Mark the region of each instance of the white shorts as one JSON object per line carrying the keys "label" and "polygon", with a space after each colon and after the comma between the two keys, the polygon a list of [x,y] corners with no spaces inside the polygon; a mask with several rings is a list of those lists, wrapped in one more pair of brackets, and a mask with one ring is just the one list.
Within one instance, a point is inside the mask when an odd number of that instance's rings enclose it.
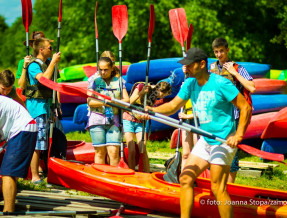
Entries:
{"label": "white shorts", "polygon": [[222,165],[231,165],[232,161],[237,150],[237,148],[232,148],[225,143],[223,143],[219,145],[211,145],[206,142],[202,136],[199,140],[194,147],[191,152],[192,154],[201,158],[207,161],[211,164]]}

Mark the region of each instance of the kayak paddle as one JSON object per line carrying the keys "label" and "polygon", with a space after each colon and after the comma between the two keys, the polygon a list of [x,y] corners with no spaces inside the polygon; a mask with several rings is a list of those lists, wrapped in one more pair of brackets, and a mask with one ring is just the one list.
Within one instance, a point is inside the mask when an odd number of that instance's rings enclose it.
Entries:
{"label": "kayak paddle", "polygon": [[[53,90],[52,98],[51,115],[50,124],[49,141],[48,158],[49,160],[51,150],[53,133],[54,122],[54,118],[56,113],[56,92],[57,91]],[[60,0],[59,7],[59,14],[58,23],[57,40],[57,47],[56,51],[57,53],[59,52],[60,42],[60,33],[61,27],[62,9],[62,0]],[[57,74],[58,68],[57,70],[58,64],[56,64],[54,68],[54,72],[53,79],[56,84],[57,81]]]}
{"label": "kayak paddle", "polygon": [[[128,16],[127,9],[126,5],[117,5],[112,7],[112,14],[113,32],[119,42],[119,64],[120,76],[119,80],[120,86],[120,97],[122,100],[122,92],[123,88],[122,81],[122,40],[125,35],[126,35],[128,27]],[[120,109],[120,130],[121,134],[120,161],[118,165],[118,167],[125,168],[129,168],[127,164],[124,161],[124,156],[123,135],[123,129],[122,122],[123,124],[122,117],[122,112]]]}
{"label": "kayak paddle", "polygon": [[169,11],[169,15],[170,23],[173,35],[177,41],[181,44],[183,56],[185,55],[184,42],[186,41],[188,33],[188,28],[185,10],[182,8],[175,8],[177,9],[172,9]]}
{"label": "kayak paddle", "polygon": [[[176,128],[181,128],[209,138],[211,138],[224,143],[227,141],[210,133],[199,128],[197,128],[191,125],[186,123],[182,123],[178,120],[164,115],[159,113],[157,113],[150,111],[145,111],[145,109],[110,97],[94,91],[79,87],[62,83],[56,83],[42,76],[39,81],[39,82],[47,87],[68,95],[85,97],[86,98],[91,97],[96,99],[100,101],[113,107],[117,107],[140,115],[149,114],[150,118],[158,122],[164,123],[164,124],[172,126]],[[248,145],[238,145],[238,149],[239,148],[248,153],[256,156],[275,161],[282,163],[284,160],[284,154],[277,154],[264,151],[255,148]],[[95,95],[96,95],[104,99],[101,99],[87,95],[88,91]]]}
{"label": "kayak paddle", "polygon": [[[188,29],[185,11],[183,8],[179,8],[175,9],[171,9],[169,12],[170,23],[172,31],[173,34],[176,40],[181,44],[183,56],[185,55],[184,42],[186,41],[188,34]],[[181,128],[178,129],[178,134],[176,150],[173,163],[172,163],[164,176],[164,180],[167,181],[175,183],[179,183],[179,176],[181,171],[181,167],[182,157],[179,148],[181,133]],[[183,106],[180,111],[183,112]],[[181,118],[179,122],[183,122]]]}
{"label": "kayak paddle", "polygon": [[21,0],[22,8],[22,18],[23,24],[25,28],[26,32],[26,41],[27,57],[29,54],[29,26],[31,25],[32,19],[32,5],[31,0]]}
{"label": "kayak paddle", "polygon": [[188,34],[186,42],[186,50],[190,49],[192,36],[193,32],[193,26],[191,23],[188,30]]}
{"label": "kayak paddle", "polygon": [[99,49],[98,40],[98,36],[97,21],[97,17],[96,19],[97,11],[98,3],[96,0],[95,13],[95,34],[96,50],[96,61],[98,65],[99,57]]}
{"label": "kayak paddle", "polygon": [[[154,30],[155,22],[155,16],[154,7],[151,3],[150,8],[150,16],[149,27],[148,36],[149,40],[148,44],[147,61],[146,75],[145,82],[146,87],[148,84],[149,69],[150,59],[151,44],[152,40],[152,35]],[[145,167],[144,168],[143,158],[143,154],[145,143],[145,131],[146,121],[143,121],[142,137],[141,142],[141,147],[139,161],[139,165],[138,170],[139,172],[143,172]],[[144,99],[144,109],[146,106],[147,96],[145,92]],[[148,167],[149,169],[149,166],[145,166]]]}

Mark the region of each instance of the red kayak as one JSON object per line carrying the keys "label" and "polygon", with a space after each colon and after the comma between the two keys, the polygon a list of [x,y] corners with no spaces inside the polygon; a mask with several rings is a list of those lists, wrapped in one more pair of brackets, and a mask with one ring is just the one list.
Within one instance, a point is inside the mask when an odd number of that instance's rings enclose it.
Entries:
{"label": "red kayak", "polygon": [[[94,163],[94,159],[95,153],[94,146],[93,148],[92,143],[83,141],[68,141],[67,144],[66,160],[70,160],[77,161],[89,164]],[[124,149],[124,159],[127,164],[128,156],[128,149],[126,146]],[[136,164],[138,164],[139,155],[139,151],[136,145]]]}
{"label": "red kayak", "polygon": [[270,79],[265,78],[262,78],[258,79],[254,79],[253,82],[254,80],[256,90],[254,94],[269,94],[282,93],[282,92],[286,86],[286,81],[282,80]]}
{"label": "red kayak", "polygon": [[262,139],[277,138],[287,138],[287,108],[283,108],[285,109],[280,110],[272,119],[264,130],[261,136]]}
{"label": "red kayak", "polygon": [[258,114],[254,115],[251,117],[251,121],[247,128],[246,133],[245,131],[244,139],[249,139],[260,138],[260,137],[264,130],[265,129],[272,118],[275,117],[278,112],[268,112],[266,113]]}
{"label": "red kayak", "polygon": [[[248,127],[244,136],[244,139],[251,139],[260,138],[260,137],[264,130],[265,129],[272,118],[275,117],[278,112],[270,112],[261,114],[254,115],[252,116],[251,121]],[[176,148],[177,142],[178,131],[176,128],[173,133],[171,137],[170,146],[170,148]],[[180,139],[180,146],[182,146],[182,143]]]}
{"label": "red kayak", "polygon": [[[155,173],[140,173],[130,169],[125,169],[106,165],[92,164],[85,164],[75,163],[55,158],[50,158],[48,166],[48,182],[97,195],[103,196],[120,202],[152,210],[176,214],[180,214],[180,188],[179,184],[170,183],[163,180],[164,173],[157,172]],[[287,217],[287,192],[232,184],[228,184],[228,191],[232,200],[231,202],[224,202],[222,203],[234,205],[234,217]],[[220,217],[219,214],[216,201],[210,189],[210,181],[207,179],[198,179],[194,191],[194,207],[192,213],[192,217]]]}

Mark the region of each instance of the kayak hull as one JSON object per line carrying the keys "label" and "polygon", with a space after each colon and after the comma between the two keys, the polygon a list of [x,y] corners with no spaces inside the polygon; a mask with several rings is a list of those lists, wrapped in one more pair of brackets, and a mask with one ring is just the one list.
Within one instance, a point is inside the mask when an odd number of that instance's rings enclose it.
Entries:
{"label": "kayak hull", "polygon": [[268,152],[282,154],[287,154],[287,140],[286,138],[284,139],[267,139],[263,141],[261,148],[261,150]]}
{"label": "kayak hull", "polygon": [[270,94],[268,95],[251,95],[251,96],[253,103],[253,107],[254,109],[252,113],[255,114],[263,113],[267,112],[278,111],[285,107],[287,107],[287,95],[283,94]]}
{"label": "kayak hull", "polygon": [[[176,214],[180,214],[180,188],[179,184],[174,184],[163,181],[163,173],[142,173],[136,172],[130,169],[126,169],[104,165],[94,164],[90,165],[86,164],[73,163],[55,158],[49,158],[48,182],[51,183],[65,186],[65,187],[79,190],[106,197],[118,201],[140,207],[153,210]],[[252,187],[248,188],[244,186],[236,185],[239,188],[233,188],[229,185],[228,187],[232,201],[225,203],[234,204],[234,216],[238,217],[243,215],[264,217],[269,216],[273,216],[278,217],[287,215],[287,205],[281,205],[277,205],[285,202],[272,201],[277,206],[265,205],[272,200],[256,198],[255,193],[258,197],[262,193],[262,189]],[[194,189],[194,205],[192,213],[193,217],[219,217],[218,210],[215,199],[210,189],[210,181],[202,179]],[[278,199],[282,198],[287,200],[287,191],[263,190],[269,196],[274,196]],[[233,189],[238,191],[234,191],[235,194],[231,193]]]}
{"label": "kayak hull", "polygon": [[286,140],[287,122],[287,108],[283,108],[285,109],[280,110],[272,119],[266,127],[261,137],[262,139],[279,138],[285,138]]}
{"label": "kayak hull", "polygon": [[253,80],[255,85],[256,90],[254,94],[269,94],[282,93],[282,92],[286,86],[286,81],[282,80],[270,79],[265,78],[261,78],[259,79],[255,79]]}

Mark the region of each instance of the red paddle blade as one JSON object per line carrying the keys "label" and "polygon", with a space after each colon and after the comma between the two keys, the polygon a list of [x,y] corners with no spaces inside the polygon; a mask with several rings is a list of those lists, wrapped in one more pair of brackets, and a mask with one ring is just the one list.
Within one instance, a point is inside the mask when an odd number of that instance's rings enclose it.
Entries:
{"label": "red paddle blade", "polygon": [[58,91],[64,94],[75,96],[79,96],[87,98],[91,96],[88,96],[87,91],[88,91],[95,95],[107,100],[111,100],[111,97],[104,95],[94,91],[79,87],[63,83],[57,83],[44,77],[41,77],[39,80],[40,83],[46,86],[51,89]]}
{"label": "red paddle blade", "polygon": [[171,9],[169,12],[170,25],[171,25],[172,32],[176,40],[180,43],[183,48],[184,46],[184,42],[186,41],[188,33],[188,28],[185,10],[182,8],[179,8],[175,9]]}
{"label": "red paddle blade", "polygon": [[123,38],[127,32],[128,26],[128,16],[127,9],[126,5],[117,5],[112,7],[112,15],[113,31],[114,35],[118,38],[119,43],[121,43]]}
{"label": "red paddle blade", "polygon": [[242,144],[239,144],[238,147],[239,148],[246,152],[255,156],[261,157],[261,158],[270,160],[275,161],[281,162],[284,161],[284,155],[282,154],[272,153],[260,150],[250,146]]}
{"label": "red paddle blade", "polygon": [[29,31],[29,27],[32,21],[32,5],[31,0],[21,0],[22,8],[22,18],[23,24],[26,30],[27,33]]}
{"label": "red paddle blade", "polygon": [[125,162],[123,156],[122,158],[121,156],[120,161],[118,165],[118,167],[123,168],[129,169],[129,167]]}
{"label": "red paddle blade", "polygon": [[59,20],[57,21],[61,22],[62,16],[62,0],[60,0],[59,7]]}
{"label": "red paddle blade", "polygon": [[155,18],[154,5],[151,4],[150,7],[150,14],[149,29],[148,35],[149,37],[149,42],[153,41],[152,40],[152,35],[154,30],[155,22]]}
{"label": "red paddle blade", "polygon": [[95,11],[95,36],[98,40],[98,32],[97,25],[97,21],[96,17],[97,13],[98,2],[96,2]]}
{"label": "red paddle blade", "polygon": [[192,37],[193,31],[193,26],[191,23],[188,30],[188,34],[186,44],[186,50],[190,49]]}

